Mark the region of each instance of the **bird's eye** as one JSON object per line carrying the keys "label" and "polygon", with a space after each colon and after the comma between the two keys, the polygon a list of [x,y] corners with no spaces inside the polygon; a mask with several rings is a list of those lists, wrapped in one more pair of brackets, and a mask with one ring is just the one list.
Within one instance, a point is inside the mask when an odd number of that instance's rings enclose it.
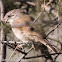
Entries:
{"label": "bird's eye", "polygon": [[30,28],[30,31],[34,31],[34,27],[30,26],[29,30]]}
{"label": "bird's eye", "polygon": [[8,18],[12,17],[10,16],[12,15],[8,15]]}
{"label": "bird's eye", "polygon": [[9,18],[13,16],[15,15],[8,15],[8,19]]}
{"label": "bird's eye", "polygon": [[34,21],[34,19],[35,18],[31,17],[31,21]]}

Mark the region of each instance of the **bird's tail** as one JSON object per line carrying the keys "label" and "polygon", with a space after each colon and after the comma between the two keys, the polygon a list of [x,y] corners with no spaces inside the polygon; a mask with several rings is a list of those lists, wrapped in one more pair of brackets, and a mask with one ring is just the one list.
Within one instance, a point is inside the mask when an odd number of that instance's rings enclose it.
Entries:
{"label": "bird's tail", "polygon": [[59,52],[60,51],[59,48],[56,47],[50,43],[49,42],[49,41],[45,39],[46,40],[43,40],[39,41],[50,49],[55,53],[55,52]]}

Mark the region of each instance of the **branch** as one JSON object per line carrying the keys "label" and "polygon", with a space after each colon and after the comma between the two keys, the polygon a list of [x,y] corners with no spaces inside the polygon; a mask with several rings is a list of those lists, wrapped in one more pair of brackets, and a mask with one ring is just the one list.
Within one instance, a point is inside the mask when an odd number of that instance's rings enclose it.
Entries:
{"label": "branch", "polygon": [[[0,62],[7,62],[5,61],[6,57],[6,45],[5,44],[1,44],[1,60],[0,58],[1,61]],[[4,0],[0,0],[0,4],[1,12],[1,20],[3,20],[5,14],[4,11]],[[6,37],[3,31],[4,30],[2,26],[4,25],[1,23],[1,41],[6,40]]]}
{"label": "branch", "polygon": [[35,3],[29,1],[21,0],[16,0],[22,3],[24,3],[31,6],[35,6]]}
{"label": "branch", "polygon": [[0,41],[1,43],[6,44],[6,43],[9,44],[16,44],[14,43],[19,44],[33,44],[33,42],[31,41],[27,43],[28,42],[21,42],[9,41]]}
{"label": "branch", "polygon": [[[2,41],[4,42],[0,42],[8,46],[13,49],[14,49],[16,48],[10,45],[12,44],[16,44],[14,43],[19,44],[26,44],[22,42],[18,42],[10,41]],[[26,54],[26,52],[24,52],[18,49],[15,50],[22,53],[22,54]]]}
{"label": "branch", "polygon": [[[22,59],[30,59],[34,58],[45,57],[47,58],[47,56],[43,54],[41,55],[40,55],[29,57],[25,57]],[[61,54],[62,54],[62,53],[53,53],[49,55],[54,55],[59,54],[57,55]]]}
{"label": "branch", "polygon": [[59,24],[60,26],[62,22],[61,22],[55,26],[56,27],[52,29],[46,36],[46,37],[51,33],[57,28],[58,28]]}
{"label": "branch", "polygon": [[[15,44],[15,41],[3,41],[0,43],[6,43],[11,44]],[[16,42],[16,44],[25,44],[25,42]]]}
{"label": "branch", "polygon": [[[49,6],[47,6],[46,8],[45,6],[45,10],[47,13],[51,13],[56,17],[58,17],[58,15],[57,11],[53,8]],[[41,7],[42,9],[44,6],[44,4],[42,4]]]}
{"label": "branch", "polygon": [[20,62],[28,53],[34,48],[31,48],[26,52],[27,54],[23,54],[17,61],[18,62]]}
{"label": "branch", "polygon": [[[26,52],[24,52],[18,49],[16,49],[16,51],[21,52],[21,53],[26,55]],[[14,49],[16,48],[12,46],[7,43],[4,44],[12,48],[13,49]]]}

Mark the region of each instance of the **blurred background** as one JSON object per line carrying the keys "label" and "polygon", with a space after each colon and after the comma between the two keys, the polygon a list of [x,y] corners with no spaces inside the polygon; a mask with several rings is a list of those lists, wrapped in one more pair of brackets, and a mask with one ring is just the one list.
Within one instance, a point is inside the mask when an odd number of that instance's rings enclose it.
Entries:
{"label": "blurred background", "polygon": [[[47,7],[46,6],[44,10],[43,8],[45,3],[46,4],[51,0],[3,0],[4,8],[4,12],[5,14],[9,11],[13,9],[19,9],[19,8],[27,11],[28,15],[29,13],[31,17],[32,16],[35,20],[36,18],[41,11],[43,12],[41,14],[36,21],[39,21],[37,22],[41,23],[43,31],[44,30],[46,34],[46,35],[53,29],[54,29],[57,24],[61,22],[62,22],[62,0],[52,0],[52,1]],[[47,38],[51,44],[55,45],[56,46],[61,50],[62,50],[62,24],[60,25],[58,26],[60,27],[58,27],[51,33],[47,36]],[[3,24],[4,31],[3,29],[4,35],[4,37],[7,39],[4,41],[15,41],[16,42],[20,40],[18,39],[17,39],[13,33],[9,24],[8,23],[4,25]],[[40,46],[37,46],[37,43],[35,47],[36,47],[37,50],[34,50],[34,49],[31,51],[30,52],[27,56],[29,57],[30,56],[34,56],[42,54],[44,54],[47,52],[43,53],[45,52],[42,53],[40,50],[40,49],[43,50],[42,48],[43,48],[42,44],[40,48],[37,48],[38,47]],[[45,62],[46,61],[44,57],[39,57],[41,58],[29,59],[30,60],[26,59],[25,60],[23,59],[20,61],[22,62]],[[16,62],[18,59],[22,54],[20,52],[18,56],[16,53],[17,52],[15,52],[10,61],[10,62],[14,62],[12,61]],[[7,60],[13,51],[13,49],[11,49],[11,48],[7,46],[6,53],[6,60]],[[59,56],[55,59],[56,56],[56,55],[51,56],[56,60],[54,61],[57,62],[62,62],[62,55],[60,54],[61,55],[57,55]],[[1,29],[1,7],[0,10],[0,41],[1,39],[1,34],[2,36]],[[31,46],[30,45],[25,45],[27,46],[24,46],[23,52],[24,50],[27,51]],[[49,54],[51,53],[51,52],[48,48]],[[0,46],[0,52],[1,50],[1,45]],[[1,41],[0,43],[1,44]]]}

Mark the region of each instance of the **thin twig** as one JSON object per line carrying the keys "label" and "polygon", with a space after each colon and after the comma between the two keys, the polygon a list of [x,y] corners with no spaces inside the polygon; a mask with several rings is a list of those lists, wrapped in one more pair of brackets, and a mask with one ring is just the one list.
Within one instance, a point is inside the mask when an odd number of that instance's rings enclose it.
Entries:
{"label": "thin twig", "polygon": [[43,11],[52,1],[50,0],[45,6],[35,19],[34,22],[37,20],[42,13]]}
{"label": "thin twig", "polygon": [[53,28],[46,36],[46,37],[51,33],[60,25],[61,25],[61,22]]}
{"label": "thin twig", "polygon": [[[15,44],[15,41],[3,41],[0,43],[6,43],[11,44]],[[26,44],[26,42],[16,42],[16,44]]]}
{"label": "thin twig", "polygon": [[54,59],[55,62],[56,60],[59,55],[59,53]]}
{"label": "thin twig", "polygon": [[35,6],[35,3],[28,1],[23,0],[19,0],[19,2],[24,3],[31,6]]}
{"label": "thin twig", "polygon": [[[19,45],[20,44],[18,44],[10,56],[7,62],[9,62],[12,56]],[[23,37],[22,39],[23,39],[28,31],[27,31]],[[20,40],[20,42],[21,42],[21,41]]]}
{"label": "thin twig", "polygon": [[[0,50],[1,53],[0,58],[1,56],[0,61],[1,62],[7,62],[3,60],[7,59],[6,58],[6,45],[5,44],[1,44],[1,52]],[[1,19],[3,22],[4,14],[5,16],[4,8],[5,10],[4,5],[4,0],[0,0],[0,4],[1,14]],[[0,37],[1,41],[6,40],[6,35],[5,37],[4,30],[2,22],[0,26],[1,26],[1,31],[0,35],[1,33]]]}
{"label": "thin twig", "polygon": [[34,48],[31,48],[26,52],[27,54],[23,54],[17,61],[18,62],[20,62],[22,58],[23,59],[30,51]]}
{"label": "thin twig", "polygon": [[[24,52],[18,49],[15,50],[23,54],[26,54],[26,52]],[[6,43],[5,44],[13,49],[14,49],[16,48]]]}
{"label": "thin twig", "polygon": [[18,44],[10,56],[7,62],[9,62],[11,58],[18,46]]}
{"label": "thin twig", "polygon": [[[44,54],[41,55],[40,55],[29,57],[25,57],[22,59],[30,59],[35,58],[44,57],[48,57]],[[57,55],[61,54],[62,54],[62,53],[53,53],[49,55],[54,55],[59,54]]]}

